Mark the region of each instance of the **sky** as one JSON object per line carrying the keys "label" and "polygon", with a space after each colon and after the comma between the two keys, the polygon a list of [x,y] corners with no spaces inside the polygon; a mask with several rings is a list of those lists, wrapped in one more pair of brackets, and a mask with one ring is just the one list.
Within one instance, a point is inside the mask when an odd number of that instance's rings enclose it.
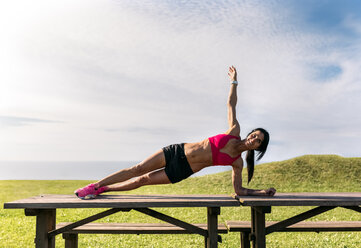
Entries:
{"label": "sky", "polygon": [[45,0],[1,0],[0,7],[0,160],[15,161],[140,161],[165,146],[176,143],[199,141],[228,130],[226,104],[229,91],[228,67],[234,65],[238,71],[238,93],[237,118],[241,126],[241,138],[245,137],[253,128],[262,127],[270,132],[271,140],[263,161],[277,161],[307,154],[335,154],[348,157],[360,157],[361,135],[361,1],[295,1],[225,1],[151,1],[67,0],[63,1]]}

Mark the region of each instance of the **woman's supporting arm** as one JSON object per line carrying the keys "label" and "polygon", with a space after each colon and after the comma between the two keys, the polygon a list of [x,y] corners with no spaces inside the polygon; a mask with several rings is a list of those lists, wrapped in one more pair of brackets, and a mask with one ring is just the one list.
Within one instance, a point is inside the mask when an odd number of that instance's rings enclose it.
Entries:
{"label": "woman's supporting arm", "polygon": [[235,164],[231,166],[233,167],[232,174],[232,181],[234,188],[236,194],[240,196],[272,196],[275,194],[276,190],[274,188],[264,189],[266,190],[251,189],[242,187],[242,173],[243,165],[242,165],[235,163]]}

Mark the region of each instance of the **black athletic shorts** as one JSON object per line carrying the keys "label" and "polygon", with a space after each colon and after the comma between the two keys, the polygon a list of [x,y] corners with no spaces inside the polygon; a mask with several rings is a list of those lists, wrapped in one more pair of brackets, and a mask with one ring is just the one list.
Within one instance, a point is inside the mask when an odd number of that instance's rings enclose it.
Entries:
{"label": "black athletic shorts", "polygon": [[188,162],[184,152],[184,143],[180,144],[175,144],[162,148],[163,151],[165,156],[166,164],[165,168],[165,172],[171,182],[171,183],[175,183],[187,178],[194,173],[191,168]]}

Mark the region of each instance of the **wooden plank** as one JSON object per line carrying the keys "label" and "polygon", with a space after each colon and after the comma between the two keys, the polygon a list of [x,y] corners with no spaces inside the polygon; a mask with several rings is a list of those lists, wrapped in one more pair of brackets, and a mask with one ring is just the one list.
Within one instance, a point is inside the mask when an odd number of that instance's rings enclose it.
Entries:
{"label": "wooden plank", "polygon": [[239,206],[241,204],[245,206],[361,206],[361,192],[354,192],[352,193],[278,193],[273,197],[251,196],[236,196],[237,200],[228,195],[106,195],[102,195],[95,199],[87,200],[82,200],[73,195],[43,195],[20,200],[6,203],[4,204],[4,208],[31,208],[35,209],[58,208],[116,208],[159,207],[208,207]]}
{"label": "wooden plank", "polygon": [[[67,233],[100,234],[192,234],[193,232],[177,226],[167,223],[90,223],[77,227],[71,230],[67,231]],[[218,233],[227,233],[228,231],[227,227],[224,224],[220,223],[218,225]],[[206,231],[207,229],[207,224],[191,224]],[[60,228],[72,223],[60,223],[55,227]]]}
{"label": "wooden plank", "polygon": [[[302,221],[284,228],[286,229],[279,230],[276,232],[319,232],[352,231],[361,231],[361,221]],[[227,226],[230,232],[249,232],[251,229],[251,221],[227,221]],[[279,222],[271,221],[266,222],[266,228]]]}
{"label": "wooden plank", "polygon": [[334,193],[329,192],[325,193],[276,193],[276,195],[272,197],[260,196],[235,196],[236,200],[237,198],[243,206],[357,206],[361,205],[361,192],[338,192]]}
{"label": "wooden plank", "polygon": [[[251,221],[227,221],[226,224],[230,232],[243,232],[250,231],[251,229]],[[274,223],[276,223],[275,221]]]}
{"label": "wooden plank", "polygon": [[4,209],[15,208],[43,209],[52,208],[137,208],[160,207],[210,207],[233,206],[240,206],[240,202],[229,195],[109,195],[105,194],[97,197],[98,198],[87,200],[82,200],[73,195],[42,195],[28,198],[6,203],[4,205]]}

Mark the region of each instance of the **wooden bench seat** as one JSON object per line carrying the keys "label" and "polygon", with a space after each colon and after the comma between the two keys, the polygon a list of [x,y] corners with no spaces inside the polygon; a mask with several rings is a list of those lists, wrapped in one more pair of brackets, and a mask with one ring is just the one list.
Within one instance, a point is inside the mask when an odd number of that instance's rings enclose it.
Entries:
{"label": "wooden bench seat", "polygon": [[[191,234],[191,232],[180,227],[171,224],[165,223],[90,223],[78,227],[64,233],[63,232],[63,237],[65,240],[65,248],[71,248],[78,247],[78,234]],[[223,224],[218,224],[218,233],[227,233],[228,231],[227,227]],[[207,230],[207,224],[192,224],[206,230]],[[65,226],[72,223],[60,223],[56,225],[57,229]]]}
{"label": "wooden bench seat", "polygon": [[[287,227],[283,230],[277,232],[330,232],[351,231],[361,231],[361,221],[316,221],[318,222],[310,221],[303,221]],[[251,225],[251,221],[227,221],[227,226],[230,232],[250,232]],[[267,227],[278,222],[268,221],[270,222],[266,222],[266,227]]]}
{"label": "wooden bench seat", "polygon": [[[276,232],[338,232],[357,231],[361,231],[361,221],[304,221],[297,223]],[[241,236],[241,248],[250,248],[250,238],[249,236],[251,232],[251,221],[227,221],[228,232],[240,232]],[[270,226],[278,222],[274,222],[270,221],[266,223],[266,227]]]}

